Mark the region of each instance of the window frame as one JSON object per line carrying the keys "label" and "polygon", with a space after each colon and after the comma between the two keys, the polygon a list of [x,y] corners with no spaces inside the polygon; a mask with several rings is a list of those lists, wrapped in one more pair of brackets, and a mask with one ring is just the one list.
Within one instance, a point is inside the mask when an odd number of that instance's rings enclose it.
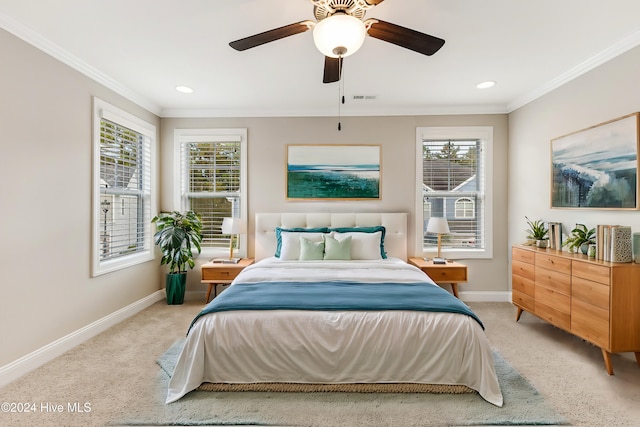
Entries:
{"label": "window frame", "polygon": [[485,244],[484,248],[442,248],[442,256],[453,259],[487,259],[493,257],[493,171],[492,167],[493,151],[493,126],[454,126],[450,127],[416,127],[416,149],[415,153],[416,163],[415,167],[416,173],[415,192],[415,229],[416,236],[415,253],[424,256],[435,253],[434,249],[423,244],[424,239],[423,232],[424,227],[423,194],[423,140],[437,140],[474,139],[483,141],[484,145],[481,156],[481,160],[484,173],[484,186],[482,196],[484,216],[484,227],[482,231]]}
{"label": "window frame", "polygon": [[[91,276],[95,277],[150,261],[154,259],[153,232],[151,226],[151,218],[157,214],[157,207],[156,201],[157,193],[156,176],[157,162],[157,133],[156,126],[101,99],[93,97],[93,105],[92,160],[93,164],[92,183],[92,227],[91,256]],[[101,193],[100,189],[101,181],[100,171],[101,165],[101,122],[102,118],[144,135],[149,138],[149,191],[148,200],[149,204],[148,221],[144,224],[145,232],[142,251],[105,260],[100,260],[100,255],[102,242],[100,238],[102,212],[100,204],[101,200]]]}
{"label": "window frame", "polygon": [[[240,187],[238,197],[240,201],[240,217],[248,227],[248,185],[247,181],[248,171],[247,128],[208,128],[202,129],[190,128],[174,129],[174,192],[173,203],[174,209],[184,210],[183,201],[182,184],[183,174],[181,158],[183,142],[208,142],[212,141],[221,142],[227,141],[231,137],[239,138],[240,146]],[[202,255],[209,257],[229,257],[229,248],[202,246]],[[234,256],[241,257],[247,257],[247,234],[241,234],[234,250]]]}

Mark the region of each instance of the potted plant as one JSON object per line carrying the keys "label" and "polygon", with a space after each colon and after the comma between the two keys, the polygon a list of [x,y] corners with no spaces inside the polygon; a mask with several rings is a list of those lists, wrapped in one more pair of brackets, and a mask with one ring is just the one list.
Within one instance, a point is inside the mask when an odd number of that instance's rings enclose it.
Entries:
{"label": "potted plant", "polygon": [[576,226],[571,232],[571,236],[564,242],[563,246],[566,246],[572,252],[577,252],[579,251],[586,255],[590,244],[595,244],[595,228],[589,229],[583,224],[576,224]]}
{"label": "potted plant", "polygon": [[193,248],[201,253],[202,229],[201,216],[193,211],[183,213],[176,211],[161,213],[153,218],[151,222],[157,225],[154,237],[155,245],[160,247],[162,254],[161,265],[169,264],[169,271],[166,278],[166,286],[167,304],[183,304],[186,287],[187,266],[192,269],[195,265],[193,257]]}
{"label": "potted plant", "polygon": [[547,247],[547,237],[548,229],[542,220],[531,221],[528,217],[524,216],[530,229],[527,230],[529,239],[535,240],[537,246],[543,248]]}

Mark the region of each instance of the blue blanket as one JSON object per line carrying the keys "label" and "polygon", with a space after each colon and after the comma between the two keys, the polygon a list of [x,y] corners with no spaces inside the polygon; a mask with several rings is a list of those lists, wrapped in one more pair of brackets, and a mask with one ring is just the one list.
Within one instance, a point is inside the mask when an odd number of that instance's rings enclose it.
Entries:
{"label": "blue blanket", "polygon": [[483,324],[474,312],[460,300],[441,288],[427,283],[381,283],[369,284],[357,282],[270,282],[238,284],[231,286],[209,303],[194,319],[189,328],[202,316],[211,313],[238,310],[304,310],[327,311],[377,311],[400,310],[458,313],[471,316],[484,328]]}

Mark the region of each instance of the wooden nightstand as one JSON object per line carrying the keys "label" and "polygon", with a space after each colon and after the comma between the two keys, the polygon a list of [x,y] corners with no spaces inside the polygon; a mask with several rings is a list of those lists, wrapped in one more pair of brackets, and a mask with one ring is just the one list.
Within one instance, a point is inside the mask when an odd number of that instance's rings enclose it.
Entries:
{"label": "wooden nightstand", "polygon": [[214,289],[214,299],[217,295],[217,284],[230,284],[237,275],[246,267],[254,263],[254,259],[248,259],[244,258],[237,263],[219,263],[207,262],[201,266],[201,283],[208,283],[208,288],[205,302],[208,303],[212,289]]}
{"label": "wooden nightstand", "polygon": [[409,263],[419,268],[435,281],[438,284],[450,283],[454,297],[458,297],[457,284],[467,282],[468,280],[467,266],[463,264],[449,261],[445,264],[435,264],[431,261],[426,261],[422,258],[409,258]]}

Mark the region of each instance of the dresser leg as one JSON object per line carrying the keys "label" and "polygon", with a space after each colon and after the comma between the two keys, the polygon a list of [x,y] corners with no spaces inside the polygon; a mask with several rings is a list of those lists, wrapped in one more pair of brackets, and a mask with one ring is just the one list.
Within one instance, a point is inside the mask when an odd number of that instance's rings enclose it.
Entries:
{"label": "dresser leg", "polygon": [[522,313],[523,313],[523,309],[519,307],[517,308],[516,321],[517,322],[518,322],[520,318]]}
{"label": "dresser leg", "polygon": [[614,375],[611,359],[611,354],[605,350],[601,349],[606,369],[607,373],[610,375]]}
{"label": "dresser leg", "polygon": [[638,365],[640,366],[640,352],[635,352],[635,357]]}

